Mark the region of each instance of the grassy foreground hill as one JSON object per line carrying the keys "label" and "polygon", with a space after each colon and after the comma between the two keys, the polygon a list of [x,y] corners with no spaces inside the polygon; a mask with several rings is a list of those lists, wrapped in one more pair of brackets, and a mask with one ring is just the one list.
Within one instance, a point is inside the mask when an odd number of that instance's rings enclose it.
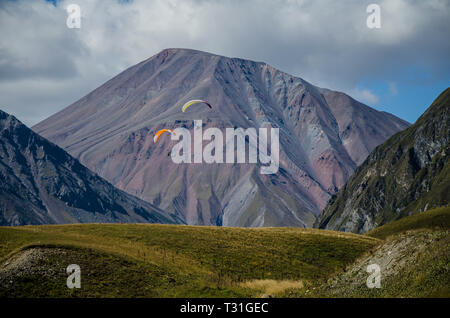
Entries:
{"label": "grassy foreground hill", "polygon": [[[161,225],[95,224],[7,227],[0,227],[0,297],[260,297],[264,295],[279,297],[338,297],[369,296],[380,297],[449,296],[450,240],[448,233],[450,208],[442,208],[402,219],[363,235],[312,229],[282,228],[261,228],[255,229]],[[382,289],[369,289],[365,286],[367,277],[366,266],[372,262],[378,263],[382,269]],[[70,290],[66,286],[66,269],[69,264],[80,264],[82,288]]]}
{"label": "grassy foreground hill", "polygon": [[[102,224],[31,226],[8,228],[0,228],[0,296],[17,297],[65,297],[69,296],[92,297],[204,297],[259,296],[274,288],[300,286],[307,280],[323,279],[347,266],[363,253],[379,243],[378,239],[358,235],[318,230],[290,228],[271,228],[253,229],[156,225]],[[66,286],[66,267],[70,264],[80,264],[82,277],[82,289],[70,291]]]}
{"label": "grassy foreground hill", "polygon": [[[406,217],[370,231],[366,235],[383,239],[382,243],[371,249],[342,271],[333,275],[325,281],[317,281],[308,283],[302,288],[287,289],[281,296],[290,297],[446,297],[450,297],[450,207],[442,207],[436,209]],[[369,274],[365,271],[370,263],[379,265],[381,272],[381,288],[369,289],[366,284]]]}

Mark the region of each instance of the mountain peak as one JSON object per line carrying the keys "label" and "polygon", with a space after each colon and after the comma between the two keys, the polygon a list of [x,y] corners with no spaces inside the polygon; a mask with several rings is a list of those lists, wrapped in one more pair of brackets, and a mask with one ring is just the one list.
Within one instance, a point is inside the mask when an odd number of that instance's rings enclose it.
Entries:
{"label": "mountain peak", "polygon": [[184,48],[166,48],[142,62],[146,63],[153,60],[163,60],[174,57],[180,58],[184,57],[185,58],[191,58],[195,57],[204,58],[226,58],[228,57],[218,55],[211,53],[192,49]]}
{"label": "mountain peak", "polygon": [[275,68],[264,62],[260,62],[242,58],[236,57],[231,57],[217,54],[209,52],[192,49],[186,48],[166,48],[144,61],[143,62],[145,63],[154,59],[159,60],[166,60],[173,57],[182,58],[198,58],[203,59],[207,62],[211,62],[216,63],[221,60],[239,62],[264,66],[270,67],[271,69],[276,70]]}
{"label": "mountain peak", "polygon": [[218,56],[218,55],[211,53],[203,51],[193,49],[185,48],[168,48],[164,49],[155,55],[166,54],[183,54],[190,55],[197,54],[213,56]]}

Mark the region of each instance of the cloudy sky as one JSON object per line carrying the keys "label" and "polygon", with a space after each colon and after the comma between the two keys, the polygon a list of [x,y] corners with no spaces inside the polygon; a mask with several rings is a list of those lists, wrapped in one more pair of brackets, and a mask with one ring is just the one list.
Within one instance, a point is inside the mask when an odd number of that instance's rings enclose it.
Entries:
{"label": "cloudy sky", "polygon": [[[349,0],[345,1],[323,0],[124,0],[52,0],[0,0],[0,109],[13,114],[28,125],[34,124],[74,102],[123,70],[169,47],[192,48],[232,57],[237,57],[266,62],[279,69],[302,78],[316,85],[342,91],[377,109],[387,111],[413,123],[440,92],[450,85],[450,0]],[[369,29],[366,24],[367,15],[366,8],[371,3],[378,3],[381,9],[381,29]],[[66,26],[67,14],[66,7],[73,3],[81,7],[81,29],[71,29]]]}

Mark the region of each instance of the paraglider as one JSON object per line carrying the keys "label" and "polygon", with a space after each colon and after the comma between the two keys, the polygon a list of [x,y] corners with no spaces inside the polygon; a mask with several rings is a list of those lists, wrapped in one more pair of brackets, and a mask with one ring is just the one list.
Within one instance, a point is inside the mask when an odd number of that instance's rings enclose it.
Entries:
{"label": "paraglider", "polygon": [[193,105],[198,103],[202,103],[207,105],[211,110],[212,108],[212,106],[207,102],[203,100],[192,100],[184,104],[182,108],[182,112],[185,112],[187,109],[188,108]]}
{"label": "paraglider", "polygon": [[174,133],[173,130],[169,129],[163,129],[159,130],[155,135],[154,138],[154,143],[157,143],[161,135],[166,132]]}
{"label": "paraglider", "polygon": [[[206,105],[211,109],[212,109],[212,106],[207,101],[201,100],[191,100],[184,104],[182,108],[182,112],[184,112],[191,106],[195,104],[202,103]],[[170,129],[162,129],[158,131],[157,131],[154,137],[154,143],[157,143],[161,135],[166,132],[170,132],[170,133],[175,135],[174,131]],[[171,151],[169,151],[167,155],[168,156],[170,157],[171,155]]]}

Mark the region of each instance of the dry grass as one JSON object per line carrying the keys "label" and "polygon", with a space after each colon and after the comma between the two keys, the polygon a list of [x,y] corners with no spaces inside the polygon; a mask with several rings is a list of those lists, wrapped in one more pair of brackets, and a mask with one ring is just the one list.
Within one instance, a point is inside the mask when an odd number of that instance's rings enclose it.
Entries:
{"label": "dry grass", "polygon": [[299,289],[305,287],[301,280],[297,281],[291,280],[275,280],[267,279],[265,280],[256,280],[248,281],[241,283],[241,287],[252,289],[267,295],[271,295],[274,296],[284,292],[289,289]]}

